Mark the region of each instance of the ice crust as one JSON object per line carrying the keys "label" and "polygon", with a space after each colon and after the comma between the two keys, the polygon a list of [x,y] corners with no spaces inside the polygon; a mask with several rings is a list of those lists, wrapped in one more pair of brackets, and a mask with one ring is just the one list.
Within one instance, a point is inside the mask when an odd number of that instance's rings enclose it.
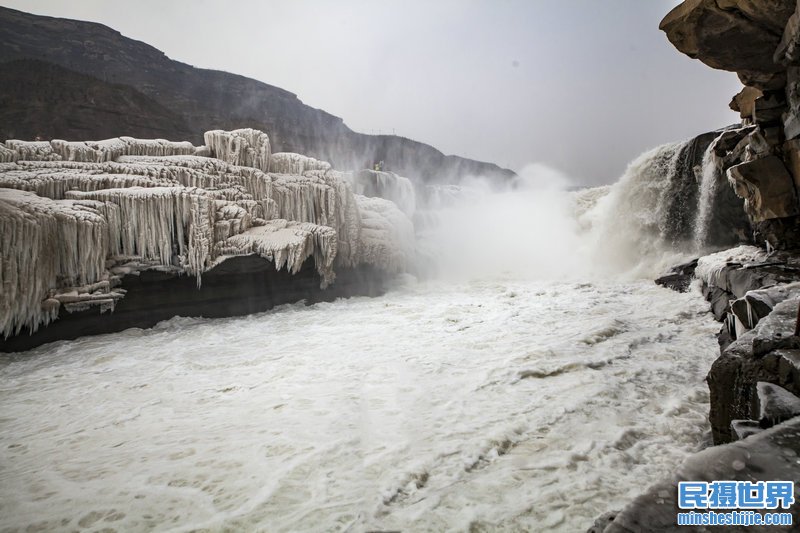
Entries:
{"label": "ice crust", "polygon": [[[10,140],[0,144],[0,226],[2,258],[0,265],[0,332],[5,338],[27,328],[32,331],[56,318],[61,307],[73,310],[98,305],[110,310],[125,293],[118,288],[122,275],[150,268],[167,269],[196,276],[199,287],[203,273],[231,256],[257,254],[273,262],[276,268],[298,273],[305,260],[312,257],[324,287],[335,281],[335,268],[369,264],[393,273],[406,270],[414,254],[414,228],[406,214],[391,201],[355,195],[350,182],[326,162],[298,154],[270,152],[269,136],[257,130],[243,129],[229,132],[218,130],[205,133],[205,147],[194,147],[192,143],[135,139],[127,137],[87,142]],[[402,209],[414,204],[413,198],[401,197]]]}

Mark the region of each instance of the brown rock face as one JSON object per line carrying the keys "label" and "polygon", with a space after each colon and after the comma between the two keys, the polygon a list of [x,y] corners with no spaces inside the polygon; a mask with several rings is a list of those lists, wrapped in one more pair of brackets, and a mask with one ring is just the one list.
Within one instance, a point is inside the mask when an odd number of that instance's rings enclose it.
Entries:
{"label": "brown rock face", "polygon": [[743,118],[752,119],[755,109],[755,100],[762,96],[763,92],[760,90],[753,87],[744,87],[741,91],[734,96],[729,105],[732,110],[740,113],[740,117]]}
{"label": "brown rock face", "polygon": [[775,156],[769,156],[735,165],[728,170],[728,177],[737,195],[745,200],[745,210],[754,222],[759,222],[770,219],[793,216],[798,214],[797,201],[792,177],[781,160]]}
{"label": "brown rock face", "polygon": [[793,0],[687,0],[675,8],[662,20],[660,27],[674,46],[689,57],[695,58],[714,68],[736,72],[744,84],[762,89],[780,89],[785,83],[785,67],[775,62],[773,57],[784,33],[784,29],[796,6]]}

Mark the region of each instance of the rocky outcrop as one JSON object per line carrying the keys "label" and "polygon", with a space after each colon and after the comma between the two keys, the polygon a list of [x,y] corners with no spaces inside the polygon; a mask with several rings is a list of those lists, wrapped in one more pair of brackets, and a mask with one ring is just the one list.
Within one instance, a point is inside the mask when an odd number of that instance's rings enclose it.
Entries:
{"label": "rocky outcrop", "polygon": [[798,192],[800,181],[800,56],[797,49],[800,13],[796,13],[796,2],[787,0],[687,0],[672,10],[663,20],[660,26],[670,40],[680,51],[713,67],[736,72],[746,87],[733,97],[729,107],[740,113],[743,125],[738,136],[731,136],[718,144],[716,152],[721,159],[729,181],[738,196],[745,200],[745,208],[754,227],[754,239],[758,242],[768,242],[773,248],[788,249],[800,247],[800,202]]}
{"label": "rocky outcrop", "polygon": [[[721,354],[706,376],[710,394],[710,420],[714,445],[686,459],[670,478],[651,487],[619,512],[607,513],[596,520],[589,533],[614,533],[677,532],[691,529],[677,525],[676,518],[680,510],[677,504],[677,488],[680,481],[713,481],[720,480],[767,481],[800,479],[800,366],[800,337],[795,335],[800,304],[800,259],[792,252],[769,252],[753,246],[740,247],[698,258],[693,275],[698,279],[717,319],[724,322],[721,339]],[[743,526],[725,527],[726,531],[773,531],[774,527]],[[690,263],[676,267],[675,276],[693,269]],[[800,517],[800,507],[795,505],[790,509],[795,525]],[[664,285],[679,290],[684,282],[682,276],[677,287],[670,286],[674,278],[665,279]],[[800,497],[800,487],[795,487],[795,498]]]}
{"label": "rocky outcrop", "polygon": [[698,262],[697,258],[693,261],[673,267],[670,272],[656,279],[654,283],[679,292],[686,292],[689,290]]}
{"label": "rocky outcrop", "polygon": [[[191,143],[123,137],[87,142],[10,140],[0,145],[0,227],[2,259],[0,270],[0,333],[5,338],[33,333],[68,314],[93,310],[96,314],[115,310],[127,297],[124,280],[134,274],[155,270],[170,276],[189,276],[200,290],[207,274],[233,258],[253,255],[264,259],[275,269],[296,276],[310,261],[318,275],[321,290],[336,282],[337,272],[370,267],[389,275],[409,269],[415,254],[413,223],[391,200],[354,195],[349,183],[327,163],[297,154],[271,154],[268,135],[253,129],[227,131],[216,130],[206,133],[207,146],[195,147]],[[275,165],[281,172],[268,172]]]}
{"label": "rocky outcrop", "polygon": [[796,365],[797,356],[800,352],[800,338],[794,336],[794,332],[800,300],[800,287],[795,287],[791,298],[777,303],[771,313],[752,329],[744,333],[725,349],[712,366],[707,379],[711,396],[710,420],[715,444],[736,440],[731,425],[734,421],[753,419],[765,424],[764,404],[759,405],[759,384],[781,386],[793,394],[800,394],[800,369]]}
{"label": "rocky outcrop", "polygon": [[17,137],[30,139],[41,138],[103,139],[123,135],[140,138],[165,138],[188,139],[195,134],[180,115],[130,86],[106,82],[87,74],[81,74],[55,64],[33,59],[21,59],[2,63],[0,79],[0,139]]}
{"label": "rocky outcrop", "polygon": [[781,40],[786,26],[795,9],[795,2],[787,0],[688,0],[675,7],[662,21],[660,26],[675,47],[690,57],[699,59],[711,67],[736,72],[744,84],[761,89],[781,89],[785,83],[785,67],[772,59]]}
{"label": "rocky outcrop", "polygon": [[[369,168],[378,161],[384,161],[387,169],[419,182],[450,183],[462,176],[479,175],[501,182],[513,179],[514,173],[496,165],[444,154],[429,145],[395,135],[365,135],[353,131],[338,117],[306,105],[290,92],[255,80],[224,72],[197,68],[171,59],[147,44],[125,37],[112,29],[96,23],[39,16],[0,7],[0,61],[35,60],[46,66],[31,69],[19,64],[0,63],[0,138],[103,138],[120,135],[185,139],[197,144],[203,143],[202,131],[248,127],[269,132],[272,151],[304,154],[345,170]],[[48,64],[69,74],[56,76],[48,72]],[[91,110],[78,105],[91,97]],[[5,69],[13,69],[14,76],[7,79]]]}
{"label": "rocky outcrop", "polygon": [[[709,448],[692,456],[681,465],[670,479],[654,485],[614,516],[613,520],[602,531],[606,533],[664,533],[706,530],[677,525],[676,519],[678,512],[686,512],[678,508],[678,482],[683,481],[703,481],[710,482],[718,480],[749,481],[800,480],[800,463],[797,459],[800,454],[800,418],[794,418],[789,421],[752,435],[733,443]],[[773,526],[726,526],[723,531],[750,532],[788,531],[792,528],[777,528]],[[791,513],[795,525],[800,519],[800,506],[796,504],[783,511]],[[795,486],[795,501],[800,497],[800,487]]]}

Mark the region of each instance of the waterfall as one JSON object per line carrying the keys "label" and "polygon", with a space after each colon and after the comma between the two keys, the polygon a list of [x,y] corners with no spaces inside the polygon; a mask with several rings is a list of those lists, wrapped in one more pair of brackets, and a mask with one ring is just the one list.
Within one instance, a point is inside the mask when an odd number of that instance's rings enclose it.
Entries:
{"label": "waterfall", "polygon": [[709,247],[710,229],[713,216],[714,200],[718,192],[721,175],[720,162],[710,145],[709,148],[705,151],[702,163],[702,173],[698,206],[697,216],[694,227],[694,247],[696,251],[701,252]]}
{"label": "waterfall", "polygon": [[644,153],[630,163],[624,174],[584,217],[592,220],[590,234],[594,241],[595,254],[603,257],[617,267],[624,268],[638,263],[645,258],[666,250],[671,250],[686,232],[685,223],[687,206],[684,202],[686,196],[691,196],[685,191],[687,180],[679,173],[685,167],[680,163],[689,143],[673,143],[660,146]]}
{"label": "waterfall", "polygon": [[594,206],[579,217],[582,227],[590,226],[590,233],[594,239],[595,255],[605,257],[619,268],[663,262],[671,255],[674,262],[713,250],[749,242],[750,226],[743,208],[743,202],[723,181],[722,163],[712,148],[713,142],[722,132],[718,131],[701,135],[685,142],[666,144],[644,153],[630,163],[623,176]]}

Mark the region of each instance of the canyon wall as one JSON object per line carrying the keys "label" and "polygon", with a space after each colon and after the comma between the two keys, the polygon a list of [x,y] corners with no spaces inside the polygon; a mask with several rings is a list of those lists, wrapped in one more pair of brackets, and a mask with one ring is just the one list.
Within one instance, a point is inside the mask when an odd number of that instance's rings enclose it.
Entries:
{"label": "canyon wall", "polygon": [[[269,132],[274,151],[300,153],[332,163],[337,169],[354,170],[369,168],[383,160],[385,168],[419,182],[453,182],[456,178],[473,174],[505,183],[516,174],[492,164],[444,154],[432,146],[396,135],[367,135],[352,131],[340,118],[302,103],[295,93],[232,73],[198,68],[171,59],[156,48],[126,37],[102,24],[34,15],[0,6],[0,124],[0,138],[85,139],[123,135],[187,140],[199,145],[202,141],[202,132],[217,129],[229,130],[247,126]],[[81,107],[81,101],[92,103]]]}
{"label": "canyon wall", "polygon": [[800,14],[796,2],[787,0],[690,0],[678,5],[662,21],[660,27],[678,50],[715,68],[736,72],[746,87],[731,98],[730,107],[741,115],[741,127],[727,132],[716,141],[715,154],[725,168],[729,182],[739,196],[745,200],[745,209],[754,225],[756,243],[768,242],[771,247],[785,249],[800,247],[800,207],[797,190],[800,185],[800,53],[796,50],[800,35]]}

